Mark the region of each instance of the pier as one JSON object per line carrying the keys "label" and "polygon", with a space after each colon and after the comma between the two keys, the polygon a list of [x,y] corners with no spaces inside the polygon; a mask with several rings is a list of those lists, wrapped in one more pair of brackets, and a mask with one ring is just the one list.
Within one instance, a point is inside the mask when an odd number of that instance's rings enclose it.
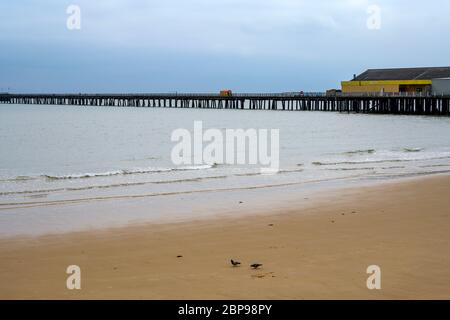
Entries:
{"label": "pier", "polygon": [[0,93],[0,104],[60,105],[110,107],[196,108],[206,109],[271,110],[298,111],[323,111],[357,113],[392,114],[450,116],[450,95],[394,94],[379,93],[371,94],[342,94],[328,95],[324,93],[297,93],[240,93],[224,96],[217,94],[162,93],[142,94],[22,94]]}

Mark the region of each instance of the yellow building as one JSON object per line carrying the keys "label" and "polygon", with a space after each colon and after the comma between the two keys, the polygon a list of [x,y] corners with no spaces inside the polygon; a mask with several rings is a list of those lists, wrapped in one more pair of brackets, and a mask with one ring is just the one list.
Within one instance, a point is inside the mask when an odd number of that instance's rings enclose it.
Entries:
{"label": "yellow building", "polygon": [[354,77],[352,81],[342,81],[341,84],[343,93],[369,93],[380,92],[393,93],[406,92],[413,93],[430,92],[432,87],[433,79],[436,79],[450,77],[450,67],[434,67],[432,68],[411,68],[389,69],[370,69],[359,75]]}

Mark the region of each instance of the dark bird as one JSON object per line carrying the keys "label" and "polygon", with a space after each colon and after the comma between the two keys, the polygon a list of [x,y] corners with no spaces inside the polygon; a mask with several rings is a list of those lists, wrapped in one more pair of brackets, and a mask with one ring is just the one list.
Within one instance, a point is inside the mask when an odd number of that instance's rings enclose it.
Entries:
{"label": "dark bird", "polygon": [[232,265],[235,267],[240,265],[241,263],[239,261],[235,261],[232,259],[230,260]]}
{"label": "dark bird", "polygon": [[255,263],[249,266],[252,267],[250,268],[257,269],[263,265],[258,263],[257,263]]}

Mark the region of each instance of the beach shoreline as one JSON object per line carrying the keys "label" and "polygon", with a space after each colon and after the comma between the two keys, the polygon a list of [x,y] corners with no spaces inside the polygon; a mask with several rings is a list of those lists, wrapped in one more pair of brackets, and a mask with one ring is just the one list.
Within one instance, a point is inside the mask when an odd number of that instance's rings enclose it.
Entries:
{"label": "beach shoreline", "polygon": [[[143,299],[312,299],[450,299],[450,261],[448,255],[450,244],[450,174],[384,182],[371,186],[343,189],[322,197],[303,207],[291,202],[279,208],[270,208],[240,217],[234,215],[163,224],[145,224],[115,228],[32,237],[15,237],[0,239],[0,299],[102,299],[106,298]],[[79,265],[82,273],[82,290],[68,290],[66,286],[66,268],[70,265]],[[371,265],[379,265],[382,272],[382,290],[368,290],[366,268]],[[233,268],[229,262],[230,258],[242,261],[242,267]],[[253,270],[248,266],[252,263],[263,263],[262,269]]]}

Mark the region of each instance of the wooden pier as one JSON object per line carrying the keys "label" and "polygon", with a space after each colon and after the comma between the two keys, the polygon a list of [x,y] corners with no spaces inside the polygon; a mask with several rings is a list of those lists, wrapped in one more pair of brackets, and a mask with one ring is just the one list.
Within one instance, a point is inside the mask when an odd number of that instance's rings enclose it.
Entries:
{"label": "wooden pier", "polygon": [[218,94],[185,94],[181,93],[159,94],[18,94],[0,93],[0,104],[64,105],[114,107],[141,107],[174,108],[225,109],[258,110],[312,111],[323,111],[359,113],[394,114],[450,116],[450,96],[418,95],[393,94],[329,95],[322,93],[309,93],[239,94],[225,97]]}

